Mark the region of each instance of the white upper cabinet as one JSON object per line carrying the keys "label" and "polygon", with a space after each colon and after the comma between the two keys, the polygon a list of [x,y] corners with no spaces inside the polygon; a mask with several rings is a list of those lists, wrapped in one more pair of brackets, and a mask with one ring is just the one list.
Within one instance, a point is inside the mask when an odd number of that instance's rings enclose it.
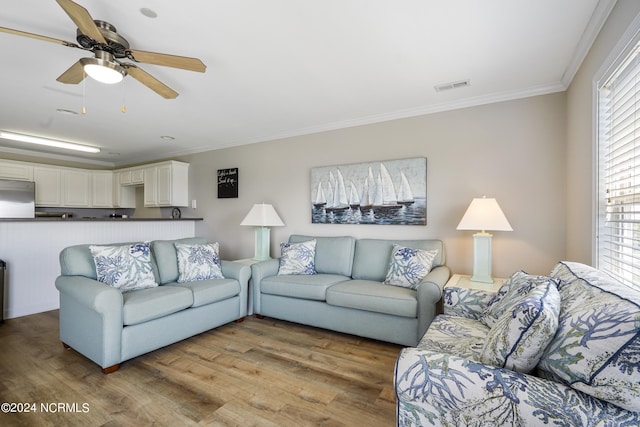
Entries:
{"label": "white upper cabinet", "polygon": [[0,179],[8,179],[29,181],[33,181],[33,166],[28,164],[10,161],[0,161]]}
{"label": "white upper cabinet", "polygon": [[62,169],[63,206],[86,208],[91,206],[91,177],[90,172],[82,170],[70,169]]}
{"label": "white upper cabinet", "polygon": [[165,207],[188,207],[188,174],[189,164],[175,161],[169,161],[156,164],[145,168],[144,173],[144,204],[148,207],[158,206]]}
{"label": "white upper cabinet", "polygon": [[33,166],[33,180],[35,181],[36,193],[35,202],[36,206],[42,206],[49,207],[62,206],[62,183],[61,176],[63,171],[59,168],[55,167]]}
{"label": "white upper cabinet", "polygon": [[93,171],[91,174],[92,189],[91,187],[91,206],[97,208],[110,208],[114,207],[113,194],[113,172],[109,171]]}
{"label": "white upper cabinet", "polygon": [[151,207],[188,207],[188,177],[189,163],[174,161],[168,161],[111,171],[97,171],[75,168],[52,166],[7,160],[0,160],[0,179],[10,179],[36,181],[36,206],[43,207],[106,208],[136,208],[135,186],[144,185],[144,205]]}

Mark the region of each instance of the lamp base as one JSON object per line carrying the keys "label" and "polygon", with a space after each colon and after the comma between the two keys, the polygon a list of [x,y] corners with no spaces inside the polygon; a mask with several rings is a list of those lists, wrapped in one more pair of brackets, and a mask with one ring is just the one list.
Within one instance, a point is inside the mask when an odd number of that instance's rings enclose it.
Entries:
{"label": "lamp base", "polygon": [[259,227],[255,229],[255,255],[253,260],[258,261],[265,261],[271,259],[270,254],[270,229],[265,227]]}
{"label": "lamp base", "polygon": [[473,235],[474,239],[474,259],[473,274],[470,280],[474,282],[478,282],[492,284],[493,280],[491,276],[492,252],[492,234],[484,232],[480,232]]}

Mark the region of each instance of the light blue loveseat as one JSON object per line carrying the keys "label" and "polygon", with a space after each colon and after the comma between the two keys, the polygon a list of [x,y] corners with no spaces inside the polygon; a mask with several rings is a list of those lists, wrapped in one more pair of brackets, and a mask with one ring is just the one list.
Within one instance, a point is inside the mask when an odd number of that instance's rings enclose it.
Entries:
{"label": "light blue loveseat", "polygon": [[[404,345],[415,345],[422,336],[436,314],[436,304],[441,298],[442,290],[450,275],[450,270],[445,265],[445,256],[443,244],[440,240],[404,240],[358,239],[349,236],[323,237],[291,235],[288,243],[298,243],[313,240],[317,241],[315,252],[315,275],[278,275],[280,259],[273,259],[252,265],[252,289],[254,312],[260,315]],[[432,269],[415,290],[384,284],[394,244],[425,250],[438,250]]]}
{"label": "light blue loveseat", "polygon": [[[88,244],[66,247],[60,254],[61,274],[55,282],[60,298],[60,339],[66,347],[71,347],[102,367],[103,372],[109,373],[118,369],[121,362],[219,326],[245,317],[247,313],[248,283],[251,272],[249,267],[229,261],[221,261],[223,278],[177,283],[179,275],[177,255],[174,243],[191,244],[203,244],[207,241],[201,238],[187,238],[170,241],[154,241],[150,244],[153,273],[159,286],[145,289],[124,292],[97,280],[96,267]],[[125,245],[129,243],[120,243],[115,245]]]}
{"label": "light blue loveseat", "polygon": [[[395,376],[399,426],[478,426],[485,425],[508,426],[640,426],[640,292],[624,285],[596,269],[579,263],[561,262],[554,267],[549,278],[525,277],[520,271],[509,279],[511,291],[519,281],[522,298],[504,306],[505,295],[514,294],[501,288],[502,303],[481,290],[445,289],[444,314],[437,317],[417,347],[403,349],[397,360]],[[497,304],[505,310],[491,329],[483,322]],[[535,299],[530,290],[546,281],[550,285]],[[495,334],[495,329],[511,322],[511,334]]]}

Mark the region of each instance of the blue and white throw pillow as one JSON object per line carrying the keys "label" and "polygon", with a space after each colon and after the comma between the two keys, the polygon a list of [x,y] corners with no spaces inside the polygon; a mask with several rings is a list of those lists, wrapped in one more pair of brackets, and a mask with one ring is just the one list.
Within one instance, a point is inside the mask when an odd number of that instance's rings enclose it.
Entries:
{"label": "blue and white throw pillow", "polygon": [[523,300],[525,296],[535,288],[540,286],[547,287],[548,278],[544,276],[540,276],[530,275],[523,271],[517,271],[510,276],[503,284],[495,295],[488,302],[479,320],[487,326],[491,328],[505,312],[509,311],[515,304]]}
{"label": "blue and white throw pillow", "polygon": [[561,298],[558,332],[547,348],[538,366],[538,374],[542,377],[561,382],[575,389],[633,412],[640,412],[640,292],[618,281],[604,272],[580,263],[563,261],[557,264],[550,275],[560,280],[558,287]]}
{"label": "blue and white throw pillow", "polygon": [[431,270],[433,262],[438,253],[438,250],[425,250],[406,247],[394,244],[392,250],[390,262],[387,274],[384,283],[390,285],[416,289],[418,285]]}
{"label": "blue and white throw pillow", "polygon": [[179,271],[178,283],[224,278],[221,268],[221,264],[219,256],[219,242],[203,244],[186,244],[174,243],[176,250],[178,262],[178,273]]}
{"label": "blue and white throw pillow", "polygon": [[481,362],[519,372],[527,373],[533,370],[540,360],[545,350],[556,334],[558,326],[560,309],[560,295],[557,288],[557,281],[548,277],[540,276],[531,276],[525,277],[520,274],[520,282],[533,283],[533,286],[528,287],[529,291],[504,311],[490,329],[481,353]]}
{"label": "blue and white throw pillow", "polygon": [[312,275],[316,274],[315,265],[315,252],[317,240],[313,239],[308,241],[297,243],[281,243],[281,257],[279,263],[278,275]]}
{"label": "blue and white throw pillow", "polygon": [[96,267],[97,279],[101,282],[118,289],[122,292],[144,289],[158,286],[155,280],[151,263],[150,248],[150,242],[129,245],[113,246],[105,246],[93,245],[89,246]]}

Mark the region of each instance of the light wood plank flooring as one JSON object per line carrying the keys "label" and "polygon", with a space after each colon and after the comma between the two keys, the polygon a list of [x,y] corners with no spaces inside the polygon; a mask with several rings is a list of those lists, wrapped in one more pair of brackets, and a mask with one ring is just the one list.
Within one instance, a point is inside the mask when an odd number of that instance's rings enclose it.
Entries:
{"label": "light wood plank flooring", "polygon": [[0,401],[31,405],[32,413],[0,413],[0,426],[184,426],[197,425],[244,426],[395,426],[395,396],[393,386],[394,365],[400,346],[275,320],[250,317],[240,323],[232,323],[123,363],[119,371],[108,375],[101,374],[100,367],[73,350],[65,350],[58,338],[58,310],[9,320],[0,326]]}

